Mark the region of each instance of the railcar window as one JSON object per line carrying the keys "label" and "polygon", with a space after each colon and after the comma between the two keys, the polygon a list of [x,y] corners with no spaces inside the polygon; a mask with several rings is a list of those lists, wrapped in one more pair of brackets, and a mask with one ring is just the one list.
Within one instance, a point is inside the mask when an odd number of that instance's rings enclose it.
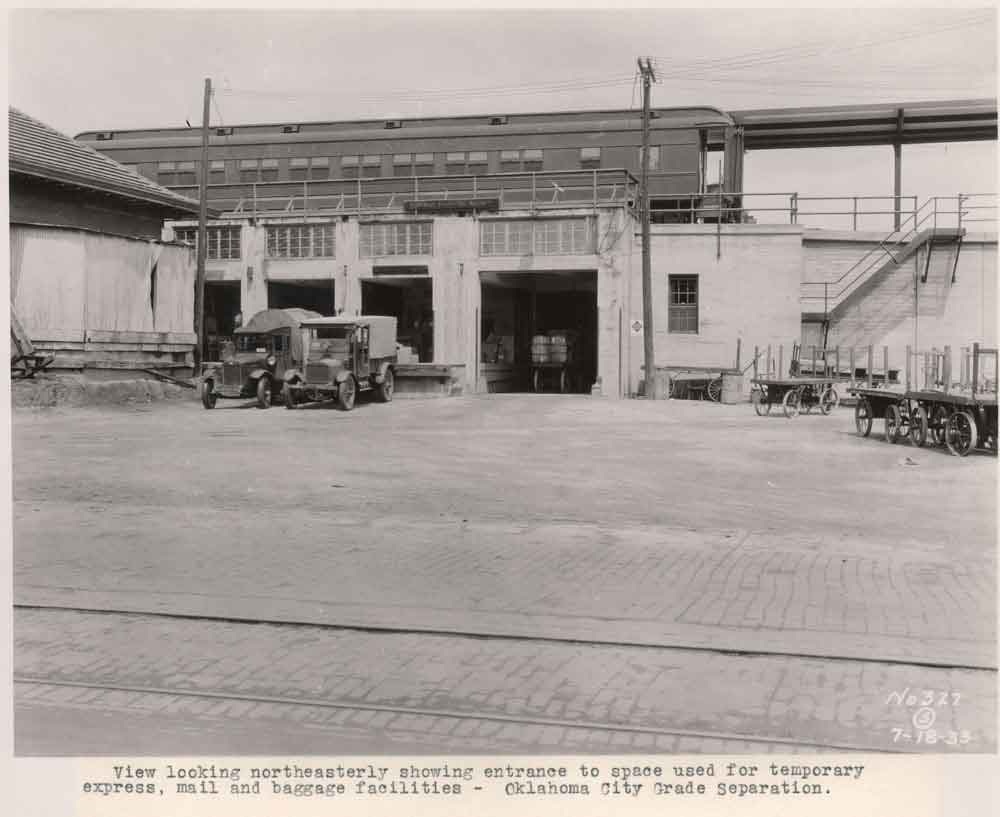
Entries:
{"label": "railcar window", "polygon": [[262,159],[261,166],[260,181],[278,181],[278,159]]}
{"label": "railcar window", "polygon": [[254,182],[258,181],[259,173],[259,164],[257,159],[243,159],[239,163],[240,182]]}
{"label": "railcar window", "polygon": [[329,157],[313,157],[310,162],[309,175],[309,179],[327,179],[330,175],[330,162]]}
{"label": "railcar window", "polygon": [[580,165],[582,169],[593,169],[600,168],[601,164],[601,147],[585,147],[580,149]]}
{"label": "railcar window", "polygon": [[362,176],[366,178],[372,178],[381,176],[381,167],[382,157],[379,155],[366,155],[362,157]]}
{"label": "railcar window", "polygon": [[669,275],[669,301],[668,332],[698,334],[698,275]]}
{"label": "railcar window", "polygon": [[212,160],[210,164],[210,183],[217,184],[225,183],[226,179],[226,169],[224,160]]}
{"label": "railcar window", "polygon": [[341,174],[343,178],[358,178],[359,164],[359,156],[355,155],[346,155],[341,157]]}

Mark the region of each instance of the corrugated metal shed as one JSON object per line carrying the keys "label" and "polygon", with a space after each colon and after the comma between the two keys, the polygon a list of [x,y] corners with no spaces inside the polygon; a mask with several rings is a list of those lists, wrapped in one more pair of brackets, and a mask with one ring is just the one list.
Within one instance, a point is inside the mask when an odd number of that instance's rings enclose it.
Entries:
{"label": "corrugated metal shed", "polygon": [[132,171],[117,162],[55,130],[15,108],[9,107],[9,171],[13,174],[22,174],[50,181],[161,206],[171,211],[172,215],[198,212],[199,203],[192,199],[179,195]]}

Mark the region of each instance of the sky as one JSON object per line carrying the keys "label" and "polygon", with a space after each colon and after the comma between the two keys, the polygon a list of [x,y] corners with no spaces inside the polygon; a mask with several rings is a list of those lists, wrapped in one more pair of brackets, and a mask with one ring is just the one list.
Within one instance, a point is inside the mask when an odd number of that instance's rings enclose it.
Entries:
{"label": "sky", "polygon": [[[914,9],[634,9],[624,5],[616,9],[563,8],[546,11],[367,11],[15,10],[8,19],[9,102],[71,136],[85,130],[200,124],[204,78],[213,79],[212,124],[471,114],[631,107],[640,103],[635,57],[652,56],[659,80],[652,90],[653,106],[711,105],[725,110],[989,97],[996,96],[997,18],[993,8]],[[892,150],[888,147],[752,152],[746,156],[744,190],[819,195],[887,195],[893,190]],[[903,147],[903,192],[924,196],[996,190],[996,146],[992,142]]]}

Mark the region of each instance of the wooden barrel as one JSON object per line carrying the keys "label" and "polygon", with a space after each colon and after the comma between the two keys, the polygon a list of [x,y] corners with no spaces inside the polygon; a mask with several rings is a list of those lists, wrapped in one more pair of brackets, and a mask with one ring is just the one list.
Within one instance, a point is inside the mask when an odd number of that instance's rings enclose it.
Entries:
{"label": "wooden barrel", "polygon": [[743,375],[722,373],[722,384],[720,402],[724,404],[734,404],[744,402],[743,389]]}
{"label": "wooden barrel", "polygon": [[544,335],[535,335],[532,339],[531,348],[532,362],[537,363],[546,363],[550,361],[550,340],[548,336]]}

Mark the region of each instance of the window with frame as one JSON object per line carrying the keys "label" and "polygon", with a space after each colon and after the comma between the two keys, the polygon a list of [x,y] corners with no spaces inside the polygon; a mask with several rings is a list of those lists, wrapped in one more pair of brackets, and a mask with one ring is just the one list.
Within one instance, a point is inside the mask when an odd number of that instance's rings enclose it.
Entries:
{"label": "window with frame", "polygon": [[259,180],[259,161],[256,159],[244,159],[239,161],[239,174],[241,182],[250,183],[255,182]]}
{"label": "window with frame", "polygon": [[399,177],[433,175],[433,153],[418,153],[416,154],[394,154],[393,159],[393,175]]}
{"label": "window with frame", "polygon": [[382,168],[382,159],[381,155],[364,155],[361,162],[362,168],[362,177],[367,178],[375,178],[381,176]]}
{"label": "window with frame", "polygon": [[[206,257],[211,260],[237,260],[241,258],[241,226],[208,226],[206,232],[207,238]],[[175,240],[189,244],[197,249],[197,243],[198,229],[193,228],[174,228]]]}
{"label": "window with frame", "polygon": [[264,159],[261,161],[260,180],[266,182],[278,180],[279,170],[279,164],[277,159]]}
{"label": "window with frame", "polygon": [[581,169],[598,169],[601,165],[601,147],[584,147],[580,149],[580,163]]}
{"label": "window with frame", "polygon": [[267,225],[267,255],[274,258],[314,258],[335,256],[335,226],[331,223],[311,224]]}
{"label": "window with frame", "polygon": [[501,172],[532,172],[542,170],[543,160],[543,151],[539,149],[525,149],[521,150],[502,150],[500,156],[500,166]]}
{"label": "window with frame", "polygon": [[324,179],[329,178],[329,159],[325,157],[292,157],[289,161],[289,179],[293,181],[303,181],[313,179]]}
{"label": "window with frame", "polygon": [[364,258],[398,255],[432,255],[432,239],[433,223],[428,221],[420,222],[388,222],[360,224],[360,255]]}
{"label": "window with frame", "polygon": [[696,334],[698,330],[698,275],[669,275],[669,284],[668,332],[689,333]]}
{"label": "window with frame", "polygon": [[226,182],[226,168],[224,160],[213,160],[210,162],[209,175],[209,182],[213,184],[221,184]]}
{"label": "window with frame", "polygon": [[356,155],[346,155],[341,157],[341,178],[354,179],[359,177],[360,156]]}
{"label": "window with frame", "polygon": [[196,163],[193,161],[179,161],[177,164],[176,178],[174,183],[178,185],[191,186],[198,184],[196,172]]}
{"label": "window with frame", "polygon": [[594,235],[593,220],[589,218],[573,218],[569,219],[505,220],[489,220],[481,222],[480,243],[480,254],[484,256],[499,255],[552,255],[589,254],[594,252]]}
{"label": "window with frame", "polygon": [[450,175],[482,175],[488,173],[488,153],[484,151],[470,151],[466,152],[446,152],[446,173]]}

